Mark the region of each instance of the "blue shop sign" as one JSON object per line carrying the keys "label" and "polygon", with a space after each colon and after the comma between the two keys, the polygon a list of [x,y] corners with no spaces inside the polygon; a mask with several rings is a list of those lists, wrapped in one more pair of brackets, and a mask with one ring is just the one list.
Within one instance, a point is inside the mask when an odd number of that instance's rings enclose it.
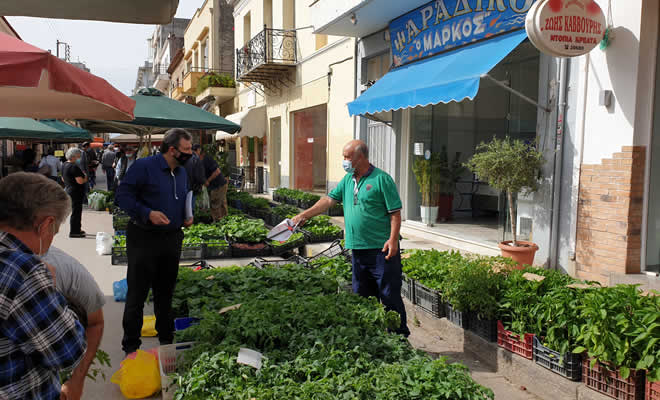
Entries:
{"label": "blue shop sign", "polygon": [[434,0],[392,21],[389,26],[389,30],[392,44],[393,64],[396,67],[461,46],[519,29],[524,27],[527,13],[536,0]]}

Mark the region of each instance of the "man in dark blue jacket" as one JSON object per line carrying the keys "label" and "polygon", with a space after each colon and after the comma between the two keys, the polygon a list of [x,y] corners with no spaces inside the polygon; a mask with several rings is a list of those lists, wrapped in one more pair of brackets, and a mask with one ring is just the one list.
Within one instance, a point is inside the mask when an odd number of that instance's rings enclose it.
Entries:
{"label": "man in dark blue jacket", "polygon": [[128,225],[126,238],[128,262],[127,281],[128,289],[123,318],[124,335],[122,341],[123,350],[128,354],[137,350],[141,344],[140,340],[143,318],[143,307],[150,288],[153,290],[156,327],[161,345],[172,343],[174,327],[171,309],[172,298],[177,278],[183,234],[181,227],[192,225],[192,218],[185,220],[185,201],[188,190],[186,170],[182,167],[192,155],[191,135],[183,129],[172,129],[165,134],[160,154],[137,160],[125,175],[117,191],[116,198],[117,205],[131,216],[131,220]]}

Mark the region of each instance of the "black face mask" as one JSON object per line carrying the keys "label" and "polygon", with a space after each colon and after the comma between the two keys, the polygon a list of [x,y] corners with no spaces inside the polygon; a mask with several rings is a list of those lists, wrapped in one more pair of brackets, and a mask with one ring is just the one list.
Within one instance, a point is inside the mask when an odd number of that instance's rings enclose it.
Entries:
{"label": "black face mask", "polygon": [[175,158],[179,164],[183,166],[192,156],[192,153],[185,153],[178,150],[176,151],[179,151],[179,155],[175,157]]}

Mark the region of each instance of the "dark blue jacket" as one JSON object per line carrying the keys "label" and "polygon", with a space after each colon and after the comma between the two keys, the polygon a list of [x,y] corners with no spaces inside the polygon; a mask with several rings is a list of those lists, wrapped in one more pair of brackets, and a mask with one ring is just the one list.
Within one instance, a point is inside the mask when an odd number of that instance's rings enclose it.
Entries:
{"label": "dark blue jacket", "polygon": [[[172,172],[162,154],[137,160],[127,172],[117,190],[116,197],[116,203],[123,210],[140,226],[147,229],[173,231],[181,228],[185,219],[185,201],[188,190],[187,185],[187,175],[185,169],[179,166]],[[155,226],[149,220],[150,211],[159,211],[165,214],[170,221],[168,226]]]}

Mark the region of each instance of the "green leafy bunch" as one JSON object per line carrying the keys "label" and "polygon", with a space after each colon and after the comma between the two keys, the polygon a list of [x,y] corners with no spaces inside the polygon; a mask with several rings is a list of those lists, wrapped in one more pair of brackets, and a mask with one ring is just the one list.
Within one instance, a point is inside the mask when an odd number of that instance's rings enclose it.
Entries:
{"label": "green leafy bunch", "polygon": [[342,256],[330,258],[326,257],[320,257],[315,259],[310,262],[310,267],[316,269],[325,275],[327,275],[335,279],[341,285],[352,281],[352,265]]}
{"label": "green leafy bunch", "polygon": [[[304,236],[303,234],[298,232],[293,234],[285,241],[279,241],[273,240],[270,242],[271,246],[275,247],[279,247],[292,244],[295,243],[303,242],[304,240]],[[300,243],[303,244],[305,243]]]}
{"label": "green leafy bunch", "polygon": [[536,317],[536,324],[535,331],[540,333],[539,336],[545,346],[563,355],[568,352],[572,352],[577,345],[580,332],[580,327],[583,323],[583,319],[580,316],[579,308],[581,300],[582,290],[565,286],[557,286],[549,289],[536,305],[532,307],[531,313]]}
{"label": "green leafy bunch", "polygon": [[289,205],[284,204],[276,206],[272,209],[272,213],[280,217],[285,218],[290,218],[298,214],[299,213],[299,209],[297,207]]}
{"label": "green leafy bunch", "polygon": [[464,258],[458,251],[447,251],[443,252],[436,250],[413,250],[406,253],[402,260],[402,271],[409,277],[418,281],[425,286],[431,289],[438,290],[442,290],[445,280],[450,269],[465,262]]}
{"label": "green leafy bunch", "polygon": [[113,247],[126,247],[126,236],[124,235],[117,235],[113,236]]}
{"label": "green leafy bunch", "polygon": [[241,243],[259,243],[264,241],[268,233],[268,230],[265,226],[263,220],[255,219],[248,219],[242,216],[235,215],[233,216],[227,216],[217,223],[220,231],[230,240]]}
{"label": "green leafy bunch", "polygon": [[210,72],[200,78],[197,83],[196,95],[198,95],[209,87],[236,88],[235,82],[231,75],[227,74],[221,74]]}

